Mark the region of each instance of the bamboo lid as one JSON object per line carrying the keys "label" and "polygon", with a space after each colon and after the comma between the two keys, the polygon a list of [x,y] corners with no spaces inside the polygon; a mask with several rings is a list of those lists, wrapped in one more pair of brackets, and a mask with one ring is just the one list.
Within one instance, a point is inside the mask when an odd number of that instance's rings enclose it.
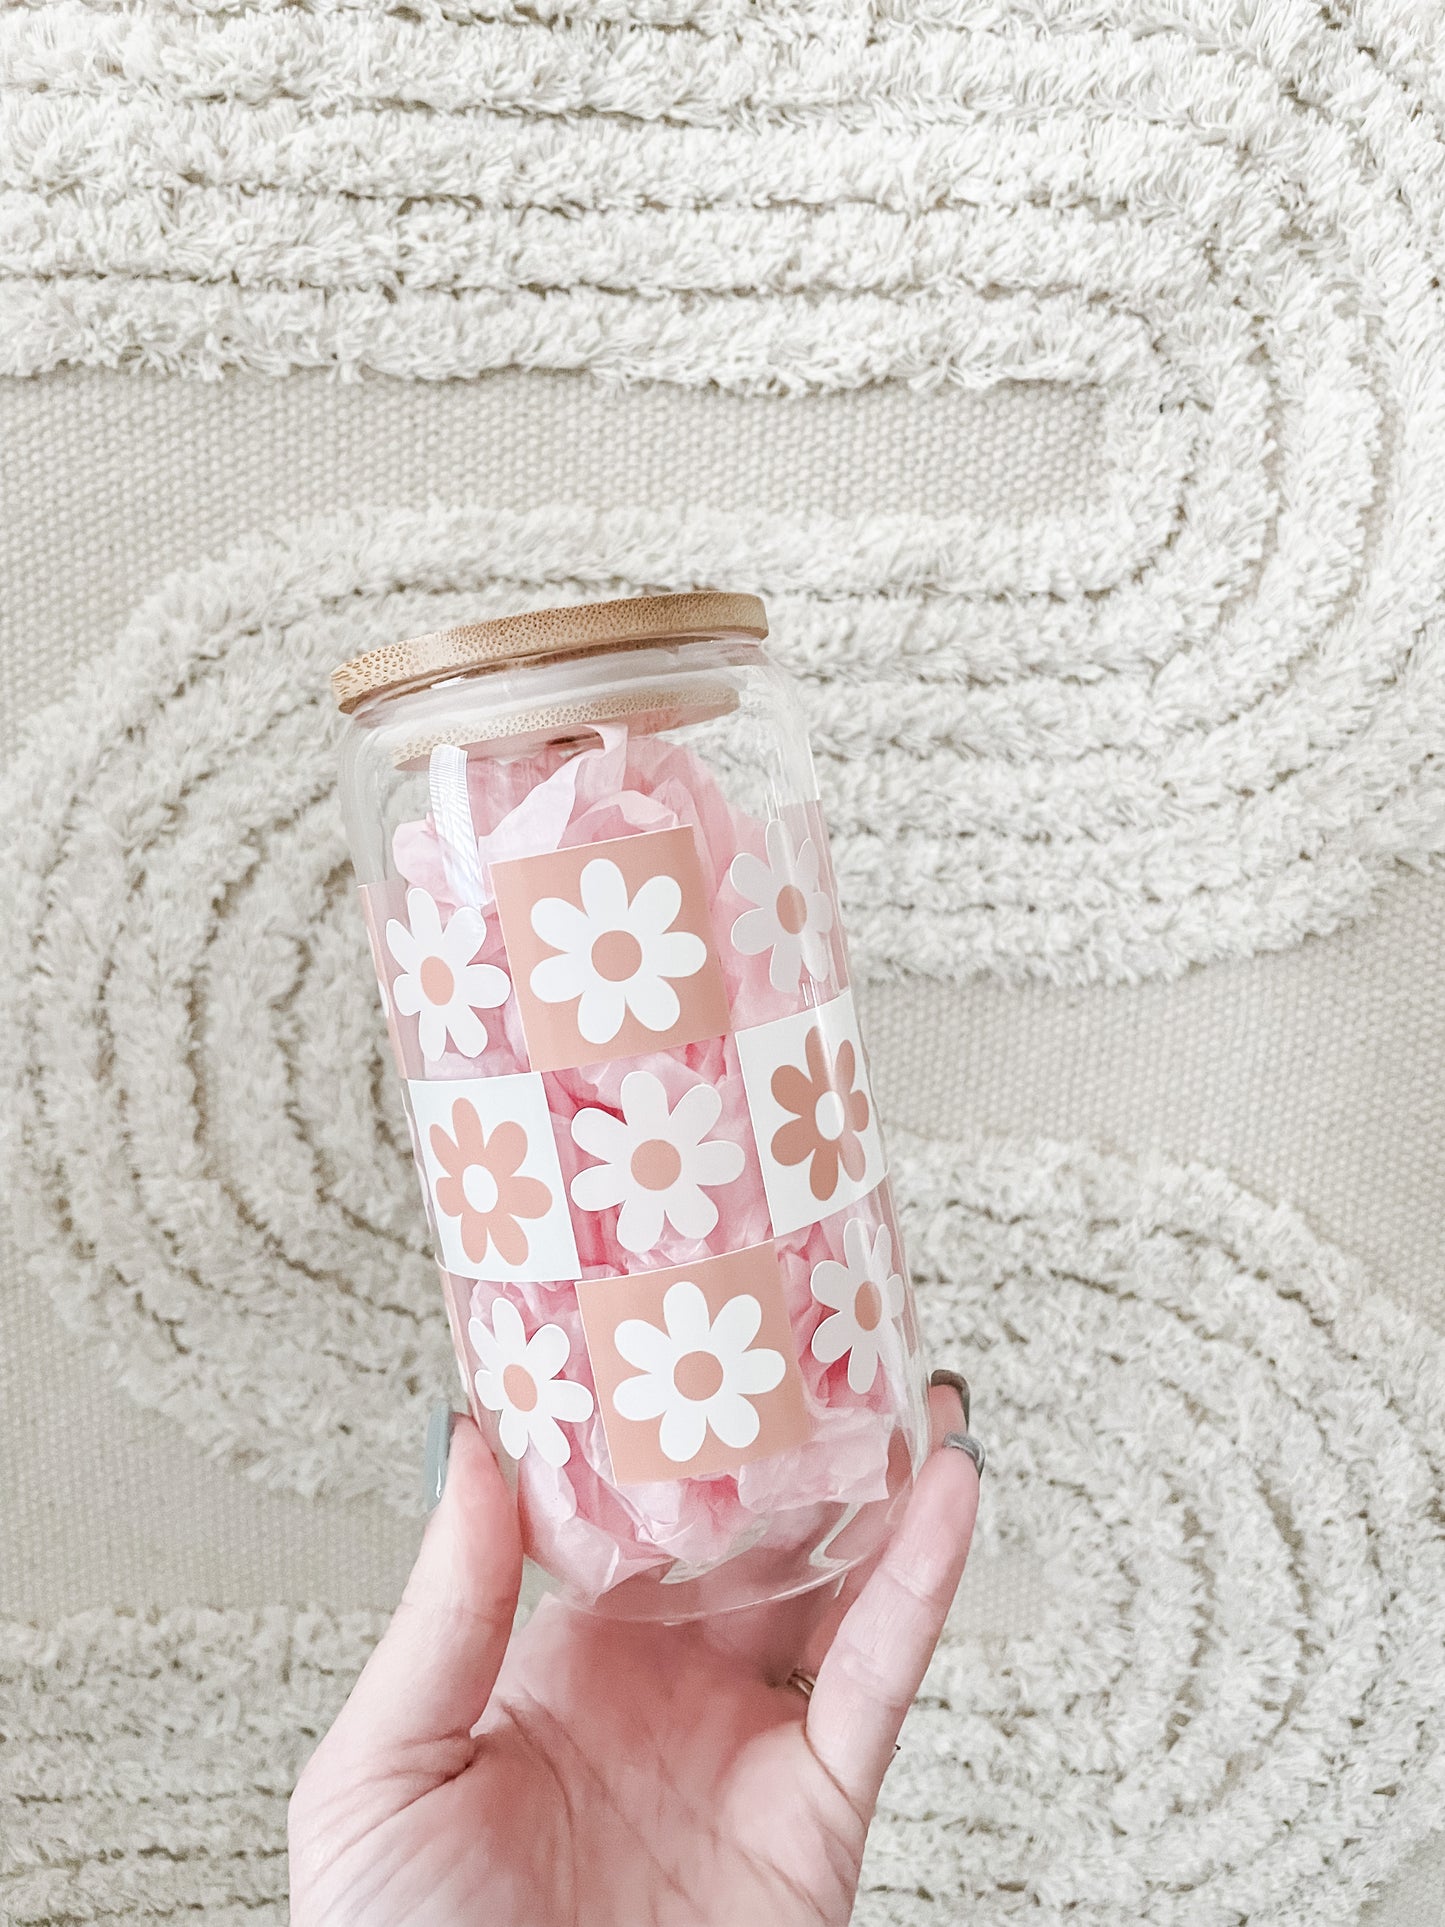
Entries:
{"label": "bamboo lid", "polygon": [[642,643],[695,638],[744,637],[760,641],[768,633],[764,603],[752,594],[712,591],[620,599],[526,612],[507,617],[454,627],[374,649],[336,668],[330,677],[338,708],[347,713],[373,695],[481,667],[553,655],[580,653]]}

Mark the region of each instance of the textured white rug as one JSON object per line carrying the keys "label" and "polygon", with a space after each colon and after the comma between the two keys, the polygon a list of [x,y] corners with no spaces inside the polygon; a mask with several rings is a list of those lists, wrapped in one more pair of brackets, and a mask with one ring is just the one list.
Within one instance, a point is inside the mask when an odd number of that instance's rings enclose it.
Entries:
{"label": "textured white rug", "polygon": [[[140,1403],[275,1490],[410,1501],[420,1414],[449,1366],[348,893],[331,795],[323,671],[354,646],[453,614],[704,579],[757,585],[769,596],[781,648],[808,678],[856,948],[869,978],[917,972],[1065,987],[1163,978],[1290,947],[1363,917],[1401,866],[1428,869],[1445,850],[1445,59],[1434,11],[1410,0],[62,0],[0,12],[0,372],[384,373],[421,380],[533,368],[847,403],[866,384],[1034,385],[1100,439],[1093,485],[1064,504],[976,489],[981,511],[949,515],[849,486],[847,520],[802,512],[821,490],[800,466],[794,494],[596,464],[570,504],[512,516],[462,509],[300,523],[174,579],[69,708],[49,720],[7,797],[0,1081],[19,1092],[7,1170],[28,1276]],[[917,1147],[905,1161],[914,1246],[935,1337],[971,1362],[994,1447],[981,1570],[1022,1574],[1011,1609],[970,1622],[967,1595],[891,1783],[863,1919],[1275,1927],[1350,1920],[1440,1809],[1441,1342],[1387,1309],[1346,1259],[1215,1173],[1110,1162],[1086,1147]],[[292,1765],[350,1676],[374,1620],[166,1613],[152,1629],[113,1614],[0,1637],[0,1791],[21,1796],[0,1844],[0,1912],[20,1921],[203,1909],[209,1922],[281,1918],[280,1808]],[[351,390],[349,476],[367,429],[422,440],[446,418],[435,485],[466,472],[464,417],[444,397]],[[324,472],[333,427],[311,389],[260,415]],[[132,534],[122,505],[75,543],[78,577]],[[0,575],[58,575],[0,514]],[[168,559],[216,549],[225,491],[201,538],[176,510]]]}
{"label": "textured white rug", "polygon": [[[1009,797],[987,857],[978,834],[950,838],[931,760],[946,757],[966,822],[1007,760],[945,734],[946,705],[918,702],[919,665],[948,680],[963,702],[971,639],[964,611],[943,597],[921,621],[894,597],[928,539],[874,522],[830,525],[557,510],[519,517],[476,510],[339,517],[174,580],[133,622],[98,684],[46,719],[9,792],[7,820],[26,826],[3,877],[14,937],[0,968],[9,1020],[0,1035],[4,1087],[18,1091],[16,1200],[22,1245],[76,1327],[118,1340],[124,1383],[211,1445],[242,1454],[260,1477],[307,1492],[384,1493],[409,1506],[412,1477],[394,1442],[420,1432],[442,1344],[411,1177],[392,1154],[405,1139],[384,1072],[333,789],[337,725],[324,678],[333,662],[387,637],[520,603],[731,579],[752,581],[770,599],[780,651],[806,673],[852,933],[865,974],[965,973],[1003,957],[1026,969],[1040,940],[1075,973],[1098,974],[1162,909],[1146,878],[1116,852],[1117,897],[1080,885],[1052,838],[1040,839]],[[1228,930],[1222,898],[1179,881],[1173,929]],[[1276,879],[1276,913],[1293,920],[1330,868],[1320,852],[1295,889]],[[1354,908],[1369,889],[1364,862],[1342,854],[1337,876]],[[1044,793],[1055,765],[1041,749],[1011,769]],[[1403,728],[1431,731],[1434,717],[1392,688]],[[1217,838],[1206,811],[1180,821],[1183,834]],[[1126,841],[1155,840],[1159,826],[1141,821]],[[357,1159],[357,1120],[377,1157]],[[343,1402],[358,1422],[353,1436],[337,1426]],[[1343,784],[1319,791],[1343,812]],[[1105,797],[1108,759],[1090,782]]]}
{"label": "textured white rug", "polygon": [[[1445,311],[1439,285],[1445,193],[1438,21],[1414,0],[1359,0],[1343,11],[1303,1],[1174,0],[1142,17],[1128,0],[982,6],[951,0],[658,0],[641,8],[291,6],[54,0],[0,15],[0,370],[24,374],[76,362],[206,372],[315,366],[436,378],[518,365],[775,392],[880,383],[1066,382],[1104,396],[1109,474],[1088,508],[1041,531],[1000,516],[917,531],[882,520],[823,567],[817,589],[846,601],[797,637],[865,686],[880,656],[913,680],[827,716],[831,747],[906,750],[912,792],[880,763],[852,796],[854,900],[886,900],[893,860],[879,839],[907,833],[901,887],[925,915],[890,944],[928,969],[1135,978],[1299,940],[1357,914],[1386,870],[1445,849],[1439,584],[1445,571]],[[789,576],[828,539],[815,530],[746,554],[748,580]],[[717,569],[729,556],[710,528],[672,562]]]}
{"label": "textured white rug", "polygon": [[[961,1625],[936,1666],[869,1863],[874,1920],[1067,1919],[1342,1921],[1432,1822],[1445,1779],[1438,1621],[1445,1548],[1435,1507],[1445,1466],[1445,1343],[1370,1293],[1343,1257],[1215,1173],[1113,1163],[1085,1150],[913,1146],[900,1175],[927,1315],[939,1355],[969,1361],[997,1443],[982,1541],[1030,1563],[1032,1621]],[[781,644],[810,670],[863,949],[876,968],[897,968],[914,913],[870,907],[854,827],[899,744],[844,760],[830,737],[856,698],[834,650],[884,599],[826,600],[809,573],[861,578],[870,530],[807,563],[785,531],[642,516],[514,518],[462,513],[339,519],[177,580],[139,618],[93,694],[48,717],[10,803],[27,828],[3,881],[14,933],[1,974],[4,1083],[21,1094],[7,1173],[28,1269],[76,1333],[100,1342],[125,1388],[273,1486],[414,1504],[414,1449],[427,1403],[452,1370],[338,827],[324,669],[351,646],[468,609],[554,596],[563,556],[576,589],[646,584],[739,572],[779,596]],[[220,1872],[177,1814],[181,1859],[152,1871],[158,1881],[274,1881],[279,1792],[269,1808],[218,1809]],[[43,1896],[47,1827],[87,1841],[91,1777],[75,1755],[66,1810],[27,1804],[14,1891]],[[92,1672],[54,1698],[93,1694],[122,1719],[135,1632],[122,1620],[94,1634]],[[235,1640],[234,1667],[269,1666],[269,1633],[217,1620],[205,1636]],[[48,1760],[43,1726],[9,1756],[23,1793]],[[195,1730],[216,1717],[204,1665],[194,1664]],[[126,1866],[150,1906],[147,1869],[137,1846]]]}
{"label": "textured white rug", "polygon": [[[1362,1298],[1350,1266],[1286,1210],[1268,1208],[1212,1172],[1157,1163],[1139,1169],[1076,1146],[910,1146],[898,1172],[929,1336],[940,1356],[969,1360],[994,1441],[979,1549],[995,1571],[1012,1559],[1030,1570],[1027,1610],[975,1617],[966,1587],[888,1779],[857,1918],[863,1927],[1028,1921],[1045,1924],[1343,1923],[1436,1821],[1445,1785],[1438,1616],[1445,1562],[1436,1504],[1445,1470],[1445,1363],[1440,1342],[1383,1301]],[[343,1695],[379,1622],[277,1612],[266,1615],[171,1613],[154,1622],[91,1614],[47,1632],[0,1631],[0,1700],[5,1706],[0,1792],[15,1819],[0,1864],[0,1908],[15,1925],[205,1910],[207,1922],[284,1919],[283,1806],[295,1771]],[[330,1407],[361,1467],[374,1465],[382,1446],[360,1359]],[[402,1158],[357,1116],[343,1135],[361,1182],[409,1182]],[[283,1327],[319,1374],[319,1343],[297,1310]],[[199,1367],[212,1376],[246,1354],[235,1336]]]}
{"label": "textured white rug", "polygon": [[[1171,0],[1143,14],[1126,0],[1042,0],[1027,7],[969,0],[586,0],[572,7],[461,0],[412,9],[359,0],[333,6],[56,0],[4,15],[0,59],[15,90],[6,105],[5,369],[138,359],[169,370],[320,365],[437,377],[507,366],[592,366],[609,375],[769,388],[905,379],[1103,378],[1155,368],[1174,397],[1196,383],[1222,447],[1270,378],[1298,404],[1312,385],[1344,381],[1359,400],[1360,458],[1382,424],[1372,374],[1400,387],[1420,343],[1440,201],[1438,21],[1412,0],[1360,0],[1338,11],[1304,0]],[[1400,420],[1402,445],[1429,425]]]}

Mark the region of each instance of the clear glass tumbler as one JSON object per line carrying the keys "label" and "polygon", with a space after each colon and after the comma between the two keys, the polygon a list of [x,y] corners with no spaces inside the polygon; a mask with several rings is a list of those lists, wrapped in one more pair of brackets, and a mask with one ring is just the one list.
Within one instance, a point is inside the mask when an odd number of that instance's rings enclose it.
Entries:
{"label": "clear glass tumbler", "polygon": [[459,1363],[475,1418],[515,1480],[526,1550],[574,1602],[616,1616],[678,1620],[794,1594],[830,1581],[877,1549],[906,1496],[927,1441],[926,1376],[862,1040],[806,730],[792,684],[765,652],[766,614],[755,596],[709,592],[582,605],[467,625],[370,652],[334,672],[335,696],[350,720],[341,763],[344,814]]}

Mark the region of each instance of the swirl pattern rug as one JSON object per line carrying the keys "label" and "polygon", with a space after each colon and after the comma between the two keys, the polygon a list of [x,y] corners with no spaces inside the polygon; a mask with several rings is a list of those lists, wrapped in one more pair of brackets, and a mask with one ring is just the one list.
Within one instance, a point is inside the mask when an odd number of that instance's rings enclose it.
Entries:
{"label": "swirl pattern rug", "polygon": [[[1363,916],[1392,874],[1445,852],[1445,301],[1445,89],[1437,23],[1412,0],[1030,4],[928,0],[584,0],[584,4],[50,0],[0,17],[0,374],[136,366],[188,376],[318,369],[439,380],[513,366],[771,395],[786,409],[827,389],[1044,384],[1090,406],[1101,454],[1088,501],[948,518],[591,510],[379,512],[284,530],[167,584],[72,705],[48,717],[8,788],[0,1075],[16,1094],[4,1167],[27,1271],[131,1393],[269,1486],[413,1505],[414,1441],[450,1359],[336,821],[325,670],[362,646],[456,618],[593,595],[735,582],[766,594],[780,652],[805,677],[854,946],[865,975],[1128,983],[1300,943]],[[900,1177],[933,1340],[976,1376],[993,1452],[979,1558],[1038,1565],[1032,1618],[971,1623],[966,1593],[888,1784],[859,1919],[1217,1927],[1346,1923],[1441,1811],[1442,1343],[1367,1292],[1342,1255],[1214,1173],[1033,1145],[911,1147]],[[195,1910],[220,1923],[284,1918],[283,1794],[376,1630],[371,1620],[177,1613],[0,1633],[0,1914],[25,1922]]]}
{"label": "swirl pattern rug", "polygon": [[[630,512],[439,510],[339,517],[174,579],[133,621],[99,683],[45,718],[6,799],[6,820],[23,827],[3,876],[12,939],[0,963],[0,1071],[14,1092],[8,1180],[23,1254],[75,1328],[109,1341],[127,1389],[270,1482],[305,1492],[382,1493],[409,1508],[411,1475],[396,1441],[417,1435],[443,1363],[432,1274],[387,1071],[334,792],[337,727],[324,680],[334,662],[375,642],[495,608],[722,579],[755,581],[774,603],[779,647],[807,676],[849,923],[865,972],[884,976],[946,956],[949,924],[918,880],[929,860],[897,813],[889,740],[877,747],[847,671],[849,635],[895,616],[878,581],[909,540],[872,522],[808,526]],[[869,686],[918,707],[907,651]],[[838,585],[872,582],[840,619]],[[926,812],[932,801],[912,778],[901,786]]]}
{"label": "swirl pattern rug", "polygon": [[[1113,1161],[1079,1146],[909,1146],[898,1173],[929,1335],[940,1356],[968,1362],[993,1447],[975,1557],[981,1568],[1012,1555],[1043,1564],[1032,1623],[972,1618],[966,1584],[886,1784],[857,1915],[861,1927],[1148,1922],[1152,1927],[1344,1923],[1436,1820],[1445,1783],[1445,1681],[1438,1662],[1445,1547],[1436,1503],[1445,1469],[1445,1367],[1440,1342],[1382,1300],[1364,1298],[1348,1263],[1286,1210],[1269,1208],[1209,1170]],[[285,1920],[284,1803],[295,1773],[361,1665],[376,1619],[270,1614],[85,1615],[48,1632],[0,1631],[1,1790],[15,1822],[0,1853],[0,1910],[20,1924],[204,1908],[208,1922]],[[352,1152],[373,1182],[402,1160],[357,1121]],[[359,1370],[354,1397],[335,1406],[363,1451],[369,1412]]]}
{"label": "swirl pattern rug", "polygon": [[[648,0],[644,6],[383,5],[54,0],[0,18],[0,372],[31,373],[74,363],[201,373],[314,367],[440,379],[517,366],[793,396],[872,384],[1050,383],[1097,395],[1109,458],[1089,510],[1043,522],[994,515],[920,531],[879,520],[862,574],[826,581],[835,678],[859,693],[831,715],[835,747],[876,754],[856,789],[855,902],[887,898],[897,835],[915,927],[874,947],[939,975],[979,967],[1064,981],[1168,975],[1200,961],[1290,945],[1361,913],[1384,875],[1445,848],[1441,584],[1445,577],[1445,312],[1440,285],[1445,208],[1444,93],[1433,12],[1410,1],[1173,1],[1142,19],[1132,4],[963,5],[960,0]],[[741,577],[755,584],[767,554],[748,551]]]}

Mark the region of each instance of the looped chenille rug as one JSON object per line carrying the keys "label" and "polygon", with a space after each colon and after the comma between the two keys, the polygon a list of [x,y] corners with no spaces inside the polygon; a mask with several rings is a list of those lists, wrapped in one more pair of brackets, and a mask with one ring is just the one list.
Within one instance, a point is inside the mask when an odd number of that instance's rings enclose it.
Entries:
{"label": "looped chenille rug", "polygon": [[[1445,1346],[1370,1290],[1346,1258],[1214,1171],[1114,1161],[1084,1147],[913,1142],[897,1162],[912,1257],[936,1354],[969,1361],[993,1444],[979,1553],[1017,1581],[1028,1610],[959,1612],[910,1727],[870,1857],[865,1921],[1050,1918],[1086,1921],[1340,1920],[1432,1824],[1445,1783],[1445,1671],[1437,1662],[1445,1551],[1437,1507],[1445,1465]],[[90,696],[47,719],[15,793],[27,830],[5,879],[14,937],[4,986],[6,1085],[19,1094],[7,1172],[28,1274],[78,1335],[100,1345],[126,1390],[270,1485],[414,1505],[414,1439],[451,1363],[338,822],[324,671],[350,640],[426,626],[456,601],[529,599],[558,554],[619,557],[582,586],[650,583],[699,536],[664,520],[434,514],[337,519],[178,579],[135,620],[99,709]],[[52,1919],[75,1855],[109,1852],[149,1906],[200,1873],[274,1893],[283,1787],[376,1628],[373,1620],[283,1619],[181,1615],[150,1625],[91,1617],[45,1634],[13,1631],[4,1650],[18,1716],[0,1760],[24,1822],[9,1868],[17,1920]],[[135,1717],[136,1669],[163,1666],[188,1731],[184,1770],[160,1741],[115,1760],[112,1733]],[[223,1704],[232,1709],[203,1830],[188,1779]],[[279,1721],[268,1680],[293,1662],[294,1724]],[[313,1650],[350,1656],[323,1679],[306,1670]]]}
{"label": "looped chenille rug", "polygon": [[[832,505],[800,469],[795,502],[629,499],[626,465],[591,496],[506,512],[484,500],[298,519],[179,572],[145,603],[7,779],[0,1087],[15,1093],[2,1147],[23,1273],[130,1397],[269,1489],[410,1507],[424,1409],[452,1370],[339,834],[325,671],[369,643],[457,618],[591,596],[734,582],[766,595],[779,653],[804,677],[859,975],[1085,990],[1169,979],[1340,936],[1405,871],[1436,872],[1445,846],[1445,243],[1445,71],[1438,20],[1415,0],[637,0],[45,1],[0,16],[0,373],[62,381],[75,369],[276,378],[324,461],[329,417],[302,370],[397,378],[415,412],[454,381],[508,368],[794,404],[966,390],[988,399],[1054,395],[1088,486],[974,489],[969,506]],[[887,1786],[858,1916],[870,1926],[1346,1927],[1442,1812],[1445,1347],[1294,1213],[1199,1165],[1124,1160],[1092,1145],[968,1140],[894,1147],[925,1317],[940,1355],[968,1360],[991,1446],[975,1588],[966,1589]],[[262,1612],[89,1613],[41,1628],[0,1625],[0,1917],[20,1923],[203,1917],[210,1927],[284,1919],[283,1803],[293,1773],[363,1658],[377,1619],[281,1606]]]}

